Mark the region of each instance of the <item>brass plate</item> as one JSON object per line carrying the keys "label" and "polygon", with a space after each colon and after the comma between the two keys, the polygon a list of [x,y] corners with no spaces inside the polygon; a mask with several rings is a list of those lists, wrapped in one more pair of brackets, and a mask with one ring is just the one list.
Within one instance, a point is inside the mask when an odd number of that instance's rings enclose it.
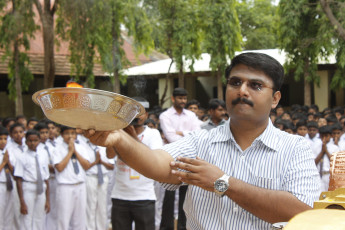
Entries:
{"label": "brass plate", "polygon": [[100,90],[85,88],[51,88],[38,91],[32,97],[33,101],[40,106],[47,118],[57,123],[75,128],[88,129],[94,129],[100,131],[110,131],[124,128],[130,124],[134,118],[145,113],[145,110],[143,106],[135,100],[125,96],[111,92]]}

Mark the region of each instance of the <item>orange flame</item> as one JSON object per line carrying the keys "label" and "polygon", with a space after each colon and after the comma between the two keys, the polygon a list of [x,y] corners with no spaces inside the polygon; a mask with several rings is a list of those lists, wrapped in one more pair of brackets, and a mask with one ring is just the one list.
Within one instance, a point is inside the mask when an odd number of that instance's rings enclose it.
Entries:
{"label": "orange flame", "polygon": [[73,81],[68,81],[66,85],[66,87],[83,88],[83,86]]}

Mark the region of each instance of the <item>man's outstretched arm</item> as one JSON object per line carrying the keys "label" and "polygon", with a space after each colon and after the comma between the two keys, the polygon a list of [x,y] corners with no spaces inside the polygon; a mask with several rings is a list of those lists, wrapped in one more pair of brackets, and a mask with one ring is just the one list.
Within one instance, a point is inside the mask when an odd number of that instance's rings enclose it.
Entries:
{"label": "man's outstretched arm", "polygon": [[107,147],[107,154],[108,158],[113,158],[116,154],[130,167],[134,169],[141,174],[147,177],[155,180],[161,182],[173,184],[179,184],[181,183],[176,176],[171,173],[170,163],[173,159],[170,154],[165,151],[161,150],[152,150],[140,142],[136,140],[129,135],[125,131],[121,130],[108,132],[89,130],[84,132],[84,134],[93,144],[102,146]]}
{"label": "man's outstretched arm", "polygon": [[[295,215],[303,211],[311,209],[311,207],[296,198],[295,196],[288,192],[284,191],[271,190],[254,186],[232,177],[229,180],[229,188],[225,193],[226,196],[231,199],[244,209],[258,217],[270,223],[282,222],[287,221]],[[171,166],[188,171],[186,172],[182,171],[172,170],[172,173],[178,176],[179,180],[186,183],[201,187],[203,189],[213,192],[214,190],[214,182],[224,174],[224,172],[216,166],[209,163],[198,158],[197,159],[185,158],[177,158],[178,162],[171,162]],[[218,198],[222,200],[226,198]]]}

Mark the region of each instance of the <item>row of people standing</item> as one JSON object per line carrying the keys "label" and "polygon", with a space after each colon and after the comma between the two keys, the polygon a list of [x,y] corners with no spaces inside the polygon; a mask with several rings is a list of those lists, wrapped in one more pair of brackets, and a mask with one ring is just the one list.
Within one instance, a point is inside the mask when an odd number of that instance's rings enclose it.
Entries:
{"label": "row of people standing", "polygon": [[[23,125],[17,122],[11,125],[9,131],[2,126],[0,134],[2,141],[0,147],[2,153],[1,166],[6,169],[0,171],[2,185],[1,208],[2,214],[0,224],[1,229],[96,229],[107,229],[107,194],[108,180],[107,175],[114,167],[112,161],[106,158],[105,148],[92,145],[84,136],[78,135],[76,129],[60,126],[60,134],[59,138],[51,132],[52,138],[49,138],[49,125],[56,128],[53,122],[39,122],[34,128],[26,131]],[[12,171],[13,178],[10,174]]]}
{"label": "row of people standing", "polygon": [[333,153],[345,150],[345,123],[344,108],[338,107],[331,109],[327,108],[320,112],[317,105],[307,106],[294,105],[290,111],[284,111],[284,108],[280,106],[277,110],[272,112],[271,117],[272,121],[274,121],[275,126],[287,132],[305,137],[308,142],[309,143],[314,155],[315,163],[319,172],[321,180],[321,191],[327,191],[329,186],[330,168],[330,159]]}

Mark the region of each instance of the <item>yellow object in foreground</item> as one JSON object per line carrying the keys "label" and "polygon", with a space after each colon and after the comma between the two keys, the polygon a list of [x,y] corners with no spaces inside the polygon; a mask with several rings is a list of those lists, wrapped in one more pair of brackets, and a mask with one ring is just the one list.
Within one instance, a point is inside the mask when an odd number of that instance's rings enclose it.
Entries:
{"label": "yellow object in foreground", "polygon": [[291,219],[284,229],[285,230],[345,230],[345,211],[341,210],[325,209],[316,209],[312,210],[306,211],[297,215]]}

